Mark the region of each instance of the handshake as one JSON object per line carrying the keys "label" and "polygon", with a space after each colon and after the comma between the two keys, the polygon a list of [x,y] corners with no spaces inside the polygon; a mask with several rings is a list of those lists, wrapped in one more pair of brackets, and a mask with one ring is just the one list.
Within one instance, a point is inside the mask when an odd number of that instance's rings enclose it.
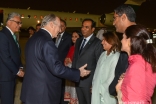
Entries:
{"label": "handshake", "polygon": [[84,65],[83,66],[79,68],[80,72],[80,76],[83,77],[84,77],[90,74],[91,71],[89,70],[84,69],[87,67],[87,64],[86,64]]}

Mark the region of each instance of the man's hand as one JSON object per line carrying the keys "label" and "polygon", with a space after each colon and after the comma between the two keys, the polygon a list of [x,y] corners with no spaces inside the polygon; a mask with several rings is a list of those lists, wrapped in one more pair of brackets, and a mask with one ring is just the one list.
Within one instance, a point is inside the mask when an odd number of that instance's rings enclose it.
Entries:
{"label": "man's hand", "polygon": [[87,65],[86,63],[85,65],[79,68],[80,72],[80,76],[83,77],[88,75],[88,73],[89,75],[91,71],[87,70],[84,69],[88,66]]}
{"label": "man's hand", "polygon": [[20,69],[17,75],[20,77],[23,77],[25,73],[22,69]]}

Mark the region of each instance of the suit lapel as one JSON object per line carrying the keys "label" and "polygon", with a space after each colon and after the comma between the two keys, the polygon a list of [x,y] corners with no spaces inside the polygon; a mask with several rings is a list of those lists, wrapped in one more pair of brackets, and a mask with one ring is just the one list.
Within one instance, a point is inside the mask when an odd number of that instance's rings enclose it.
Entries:
{"label": "suit lapel", "polygon": [[[82,50],[80,54],[81,56],[86,50],[87,52],[87,50],[93,42],[95,37],[93,34],[92,36],[88,42],[87,43]],[[82,44],[82,39],[81,42]],[[81,44],[80,43],[80,45],[81,45]],[[79,48],[80,50],[80,47]]]}
{"label": "suit lapel", "polygon": [[80,50],[80,49],[82,41],[83,41],[83,38],[80,38],[80,40],[78,44],[78,55]]}
{"label": "suit lapel", "polygon": [[66,37],[67,36],[65,32],[64,32],[62,36],[58,47],[60,47],[62,45],[63,41]]}
{"label": "suit lapel", "polygon": [[13,37],[10,31],[5,27],[3,30],[4,34],[7,36],[10,41],[14,46],[15,47],[16,47],[18,51],[19,49],[18,47],[17,44],[13,38]]}

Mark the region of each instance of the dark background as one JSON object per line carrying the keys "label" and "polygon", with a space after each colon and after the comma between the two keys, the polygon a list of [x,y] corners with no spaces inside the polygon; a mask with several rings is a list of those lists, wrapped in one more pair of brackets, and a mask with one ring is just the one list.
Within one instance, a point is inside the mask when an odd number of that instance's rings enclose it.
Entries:
{"label": "dark background", "polygon": [[[27,9],[29,7],[31,8],[29,9],[42,10],[56,11],[71,12],[76,11],[76,13],[85,13],[96,14],[101,15],[105,13],[112,13],[114,9],[120,5],[125,3],[128,0],[0,0],[0,7],[4,7],[15,8]],[[150,28],[156,28],[156,0],[144,0],[146,2],[144,2],[139,6],[133,6],[136,12],[137,16],[136,22]],[[135,2],[142,1],[142,0],[129,0],[132,1],[137,1]]]}

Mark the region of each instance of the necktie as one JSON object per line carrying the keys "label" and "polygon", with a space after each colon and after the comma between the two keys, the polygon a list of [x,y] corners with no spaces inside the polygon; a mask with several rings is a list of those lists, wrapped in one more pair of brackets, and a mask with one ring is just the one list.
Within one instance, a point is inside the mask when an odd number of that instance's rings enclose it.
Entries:
{"label": "necktie", "polygon": [[83,42],[79,51],[79,55],[80,54],[85,44],[86,40],[87,39],[83,39]]}
{"label": "necktie", "polygon": [[21,53],[21,52],[18,41],[17,42],[17,38],[15,34],[12,35],[14,40],[18,47],[19,53]]}
{"label": "necktie", "polygon": [[56,45],[55,43],[56,47],[58,47],[61,39],[61,34],[59,34],[56,39]]}
{"label": "necktie", "polygon": [[16,35],[13,34],[12,37],[13,35],[14,40],[16,43],[19,49],[19,45],[17,40]]}

